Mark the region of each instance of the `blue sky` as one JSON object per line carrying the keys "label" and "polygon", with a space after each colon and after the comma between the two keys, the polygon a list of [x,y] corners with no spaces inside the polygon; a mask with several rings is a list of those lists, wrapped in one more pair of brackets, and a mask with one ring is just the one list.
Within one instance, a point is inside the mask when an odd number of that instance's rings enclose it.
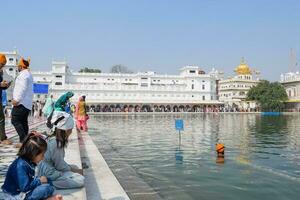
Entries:
{"label": "blue sky", "polygon": [[233,75],[233,70],[244,56],[248,64],[261,71],[262,77],[271,80],[278,80],[281,73],[289,70],[289,54],[292,47],[300,58],[300,1],[294,0],[165,0],[136,0],[82,1],[76,0],[64,1],[60,0],[38,1],[29,0],[25,1],[5,1],[1,2],[1,15],[0,51],[12,50],[15,46],[22,55],[31,57],[33,70],[50,70],[52,60],[66,59],[73,70],[78,70],[81,66],[98,67],[107,73],[114,64],[122,64],[135,71],[142,71],[151,70],[159,73],[177,74],[180,67],[191,64],[200,66],[207,72],[213,67],[225,72],[226,76]]}

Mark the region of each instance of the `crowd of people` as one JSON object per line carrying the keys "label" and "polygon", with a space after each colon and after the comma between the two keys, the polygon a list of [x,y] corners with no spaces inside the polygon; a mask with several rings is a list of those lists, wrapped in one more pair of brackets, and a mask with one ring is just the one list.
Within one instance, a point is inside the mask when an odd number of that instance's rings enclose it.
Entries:
{"label": "crowd of people", "polygon": [[257,108],[247,108],[247,109],[236,107],[238,106],[229,106],[219,105],[221,106],[215,105],[206,105],[202,106],[196,105],[163,105],[156,105],[152,106],[145,104],[147,105],[125,105],[118,104],[114,105],[96,105],[86,106],[90,113],[91,112],[123,112],[128,113],[135,112],[139,113],[140,112],[160,112],[164,113],[177,112],[194,112],[196,113],[201,112],[205,113],[216,112],[257,112],[260,110]]}
{"label": "crowd of people", "polygon": [[[15,81],[13,92],[11,116],[11,122],[15,129],[19,137],[19,141],[15,146],[18,150],[17,158],[12,163],[9,167],[2,188],[5,199],[12,199],[16,200],[21,199],[40,199],[59,200],[63,199],[62,195],[55,194],[55,188],[60,189],[79,188],[84,186],[84,181],[83,170],[75,166],[68,164],[65,160],[65,149],[69,141],[69,138],[75,125],[74,117],[76,120],[76,125],[77,131],[87,131],[87,122],[88,118],[85,101],[85,96],[81,97],[76,106],[71,106],[70,99],[75,95],[71,92],[67,92],[55,101],[51,95],[45,103],[37,101],[33,103],[33,79],[29,69],[30,61],[22,58],[18,65],[18,69],[19,73]],[[35,131],[29,131],[28,120],[30,114],[35,117],[41,117],[43,114],[47,119],[47,126],[49,129],[48,133],[44,135]],[[2,95],[0,95],[0,137],[2,145],[12,145],[12,141],[8,139],[5,130],[5,117],[2,102]],[[11,86],[11,82],[3,80],[3,68],[6,63],[6,59],[5,55],[0,54],[0,91],[5,90]]]}
{"label": "crowd of people", "polygon": [[35,118],[41,118],[43,114],[42,110],[44,105],[46,104],[41,101],[37,100],[38,101],[33,102],[31,112],[30,114]]}

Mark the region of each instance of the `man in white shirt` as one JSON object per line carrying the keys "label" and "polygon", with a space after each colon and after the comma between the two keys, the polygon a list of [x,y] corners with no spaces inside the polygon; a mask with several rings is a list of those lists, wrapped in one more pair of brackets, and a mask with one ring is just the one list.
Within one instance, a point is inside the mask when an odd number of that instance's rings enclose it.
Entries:
{"label": "man in white shirt", "polygon": [[[13,105],[12,114],[11,112],[12,117],[11,121],[17,132],[19,136],[20,142],[21,144],[27,135],[29,130],[28,123],[28,118],[31,108],[32,110],[33,94],[33,79],[32,75],[29,70],[29,66],[30,60],[25,60],[22,57],[18,66],[19,74],[16,79],[15,84],[15,86],[13,92],[13,99],[12,103]],[[19,144],[18,143],[17,147],[21,145]]]}

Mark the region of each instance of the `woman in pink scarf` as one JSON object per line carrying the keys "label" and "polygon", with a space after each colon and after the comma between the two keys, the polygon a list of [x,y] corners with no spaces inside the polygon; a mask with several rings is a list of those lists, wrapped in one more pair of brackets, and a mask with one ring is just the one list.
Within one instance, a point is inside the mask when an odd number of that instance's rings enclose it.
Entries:
{"label": "woman in pink scarf", "polygon": [[87,132],[88,128],[87,125],[87,121],[89,117],[88,116],[86,110],[85,96],[81,96],[83,97],[80,97],[78,102],[76,106],[75,116],[77,129],[79,132],[81,129],[85,132]]}

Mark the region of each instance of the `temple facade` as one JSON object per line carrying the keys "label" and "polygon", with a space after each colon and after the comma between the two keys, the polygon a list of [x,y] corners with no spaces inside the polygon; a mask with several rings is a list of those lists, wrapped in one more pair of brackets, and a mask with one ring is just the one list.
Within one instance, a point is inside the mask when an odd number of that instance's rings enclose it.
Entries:
{"label": "temple facade", "polygon": [[243,58],[241,62],[234,70],[235,74],[234,77],[232,77],[225,79],[219,81],[218,88],[218,89],[219,100],[225,103],[224,104],[225,108],[230,109],[241,109],[247,111],[254,110],[256,107],[256,103],[251,101],[246,101],[247,94],[251,87],[256,86],[259,82],[259,72],[257,71],[251,70],[251,69],[246,63]]}
{"label": "temple facade", "polygon": [[152,110],[167,111],[171,112],[180,110],[185,111],[202,111],[209,107],[212,109],[222,104],[217,98],[217,76],[218,72],[213,69],[210,73],[205,73],[199,66],[188,66],[182,67],[179,71],[179,75],[164,75],[149,71],[130,74],[102,73],[81,73],[72,71],[66,62],[52,62],[52,70],[48,72],[42,72],[32,71],[35,83],[40,84],[49,84],[49,94],[39,94],[35,94],[35,100],[44,100],[51,93],[55,99],[67,91],[72,91],[76,94],[72,99],[75,103],[82,94],[86,96],[87,104],[93,107],[101,109],[108,109],[127,108],[133,110]]}
{"label": "temple facade", "polygon": [[280,82],[284,87],[286,91],[288,97],[288,101],[286,103],[286,109],[292,111],[300,111],[300,73],[298,72],[287,72],[289,73],[281,74],[280,78]]}
{"label": "temple facade", "polygon": [[[225,79],[220,78],[220,72],[214,69],[207,73],[197,66],[185,66],[179,69],[179,74],[175,75],[162,74],[158,74],[152,71],[134,73],[130,74],[110,73],[82,73],[72,71],[66,62],[62,61],[53,61],[52,66],[50,71],[31,71],[34,79],[35,86],[46,86],[47,90],[42,92],[39,89],[35,90],[34,100],[45,101],[48,96],[52,94],[55,100],[61,95],[68,91],[72,91],[76,94],[71,100],[73,104],[78,100],[80,96],[85,95],[87,104],[97,110],[122,110],[126,109],[136,111],[138,110],[175,112],[180,111],[218,111],[222,109],[228,111],[248,111],[256,109],[256,104],[253,102],[246,101],[247,91],[259,82],[258,72],[252,69],[242,60],[239,66],[236,67],[234,77]],[[1,52],[6,55],[8,62],[4,69],[6,79],[14,80],[17,74],[17,64],[20,58],[17,52]],[[295,87],[291,85],[288,88],[291,97],[295,94]]]}

